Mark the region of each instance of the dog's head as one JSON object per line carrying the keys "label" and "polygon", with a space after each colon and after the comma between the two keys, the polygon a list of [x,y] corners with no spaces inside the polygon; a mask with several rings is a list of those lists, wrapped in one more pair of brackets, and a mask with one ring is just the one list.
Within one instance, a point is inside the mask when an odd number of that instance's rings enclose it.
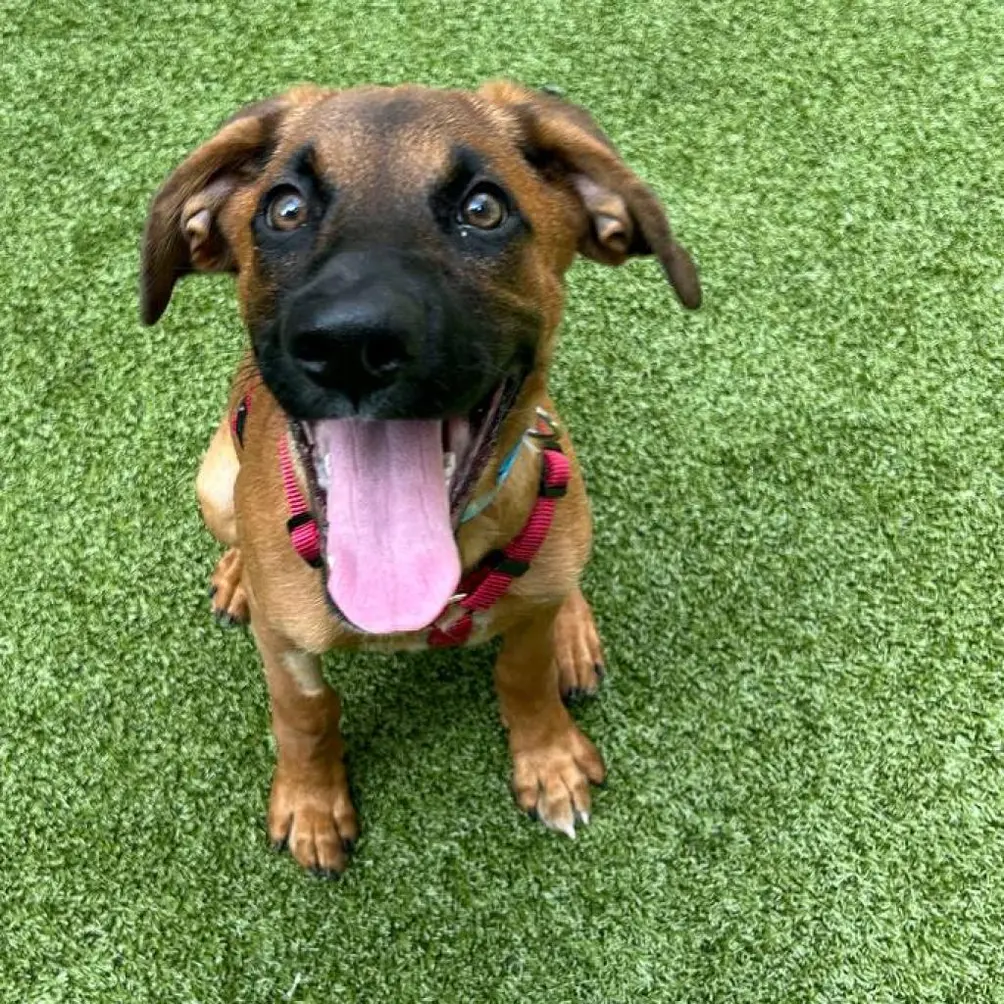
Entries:
{"label": "dog's head", "polygon": [[614,266],[635,255],[656,255],[683,305],[697,308],[701,292],[693,262],[673,237],[659,200],[631,171],[585,110],[551,95],[496,81],[472,93],[414,87],[367,87],[337,92],[306,86],[241,110],[175,170],[152,202],[143,245],[141,304],[143,321],[153,324],[164,312],[177,279],[192,271],[236,271],[241,309],[264,381],[311,446],[320,427],[350,428],[336,419],[416,419],[440,423],[446,454],[454,453],[451,505],[454,515],[480,473],[503,419],[527,377],[546,369],[563,302],[562,278],[577,253]]}
{"label": "dog's head", "polygon": [[501,380],[527,372],[547,350],[560,315],[562,276],[577,252],[612,265],[634,255],[657,255],[683,304],[695,308],[701,295],[690,256],[674,240],[659,202],[627,167],[587,114],[575,105],[505,83],[492,83],[475,93],[407,87],[369,87],[337,92],[305,87],[241,110],[171,175],[152,204],[143,247],[142,318],[149,324],[161,317],[177,278],[193,271],[236,270],[241,303],[263,376],[289,415],[305,419],[332,417],[439,417],[468,414]]}

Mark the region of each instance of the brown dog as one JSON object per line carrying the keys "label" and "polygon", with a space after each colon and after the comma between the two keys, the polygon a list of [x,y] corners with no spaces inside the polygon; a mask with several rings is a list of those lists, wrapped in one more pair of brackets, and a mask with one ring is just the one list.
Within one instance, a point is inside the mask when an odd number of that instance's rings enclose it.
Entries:
{"label": "brown dog", "polygon": [[342,870],[358,829],[344,770],[338,699],[321,676],[319,656],[334,646],[420,647],[504,638],[494,677],[513,759],[513,783],[519,806],[570,837],[589,817],[589,785],[604,780],[603,760],[561,703],[563,694],[595,691],[603,659],[590,608],[577,586],[590,546],[591,522],[583,481],[547,394],[547,376],[563,302],[563,276],[577,252],[614,266],[632,255],[655,254],[684,306],[698,307],[701,292],[693,262],[671,234],[663,209],[583,109],[546,94],[495,81],[473,93],[406,87],[330,91],[307,86],[241,110],[175,170],[153,201],[144,239],[141,295],[143,321],[154,324],[166,308],[176,279],[191,271],[233,271],[252,349],[235,376],[230,403],[201,467],[196,488],[206,524],[227,549],[212,578],[215,611],[224,618],[249,621],[266,669],[278,755],[268,814],[268,834],[303,866],[324,872]]}

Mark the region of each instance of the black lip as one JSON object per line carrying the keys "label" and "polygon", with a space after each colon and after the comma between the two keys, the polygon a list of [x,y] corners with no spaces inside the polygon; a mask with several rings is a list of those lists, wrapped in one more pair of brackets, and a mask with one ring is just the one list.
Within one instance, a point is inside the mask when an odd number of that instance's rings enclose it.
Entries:
{"label": "black lip", "polygon": [[457,472],[451,494],[451,513],[455,531],[480,477],[497,448],[500,430],[519,394],[526,375],[509,377],[494,389],[471,413],[475,417],[480,409],[482,413],[475,439],[463,469]]}

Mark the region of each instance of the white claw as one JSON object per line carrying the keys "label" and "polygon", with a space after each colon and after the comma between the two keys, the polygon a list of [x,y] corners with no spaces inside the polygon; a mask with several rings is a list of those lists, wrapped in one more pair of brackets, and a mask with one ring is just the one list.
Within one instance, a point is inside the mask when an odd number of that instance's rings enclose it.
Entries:
{"label": "white claw", "polygon": [[575,840],[576,836],[574,821],[569,820],[561,824],[555,823],[553,824],[553,828],[567,836],[570,840]]}

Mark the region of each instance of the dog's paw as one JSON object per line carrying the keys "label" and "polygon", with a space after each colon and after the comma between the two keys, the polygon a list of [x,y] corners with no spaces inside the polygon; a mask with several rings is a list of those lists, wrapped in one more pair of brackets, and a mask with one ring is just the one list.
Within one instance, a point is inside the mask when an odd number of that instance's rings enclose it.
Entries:
{"label": "dog's paw", "polygon": [[248,622],[249,610],[246,592],[241,584],[243,565],[242,555],[238,548],[230,548],[221,557],[211,577],[209,592],[213,617],[221,626],[228,627]]}
{"label": "dog's paw", "polygon": [[276,851],[286,848],[302,867],[320,876],[330,877],[341,873],[346,867],[349,854],[358,836],[358,825],[347,782],[344,766],[339,762],[331,768],[330,777],[322,779],[313,774],[309,779],[293,777],[278,767],[273,781],[268,812],[268,836]]}
{"label": "dog's paw", "polygon": [[591,609],[580,590],[576,590],[567,598],[556,616],[554,627],[554,647],[561,695],[564,700],[573,700],[581,696],[592,696],[596,694],[604,674],[604,659],[602,647]]}
{"label": "dog's paw", "polygon": [[590,817],[590,784],[603,784],[606,774],[602,758],[592,743],[574,725],[570,724],[556,739],[513,752],[513,786],[518,806],[551,829],[561,832],[574,840],[576,824],[588,824]]}

